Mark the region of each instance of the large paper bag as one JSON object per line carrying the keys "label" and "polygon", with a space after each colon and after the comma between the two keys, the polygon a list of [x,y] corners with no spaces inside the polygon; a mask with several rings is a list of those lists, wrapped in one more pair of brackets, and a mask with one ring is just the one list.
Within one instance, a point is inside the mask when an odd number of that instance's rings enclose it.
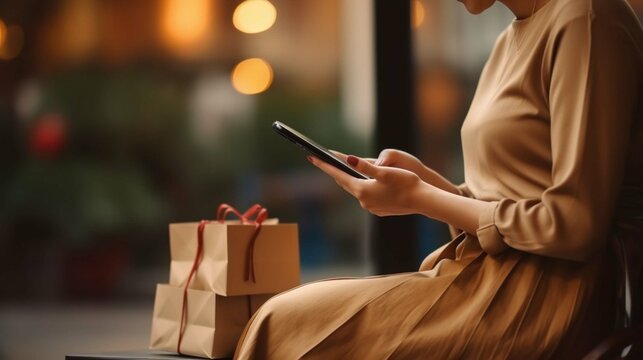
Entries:
{"label": "large paper bag", "polygon": [[[296,286],[300,285],[300,272],[297,224],[278,224],[276,219],[267,219],[259,228],[257,237],[253,242],[253,236],[258,227],[254,224],[243,224],[233,221],[222,223],[208,223],[204,225],[202,256],[195,274],[189,286],[192,289],[213,291],[218,294],[227,296],[278,293]],[[193,267],[198,246],[198,231],[199,223],[175,223],[169,225],[171,258],[170,275],[170,286],[184,286]]]}
{"label": "large paper bag", "polygon": [[[157,284],[150,340],[150,349],[162,350],[194,356],[205,357],[212,359],[229,357],[233,355],[238,341],[245,326],[251,316],[271,295],[259,295],[226,297],[207,291],[187,289],[187,300],[186,311],[183,315],[183,309],[184,289],[164,284]],[[182,316],[186,316],[184,320],[183,332],[179,349]]]}

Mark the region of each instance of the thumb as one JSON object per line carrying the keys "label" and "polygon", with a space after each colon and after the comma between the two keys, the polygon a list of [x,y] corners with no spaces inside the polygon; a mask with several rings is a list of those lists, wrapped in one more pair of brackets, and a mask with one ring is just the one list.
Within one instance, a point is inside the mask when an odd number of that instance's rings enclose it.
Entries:
{"label": "thumb", "polygon": [[359,172],[372,178],[379,178],[381,174],[381,171],[378,166],[374,165],[370,162],[364,159],[361,159],[357,157],[352,155],[347,155],[346,161],[349,165]]}

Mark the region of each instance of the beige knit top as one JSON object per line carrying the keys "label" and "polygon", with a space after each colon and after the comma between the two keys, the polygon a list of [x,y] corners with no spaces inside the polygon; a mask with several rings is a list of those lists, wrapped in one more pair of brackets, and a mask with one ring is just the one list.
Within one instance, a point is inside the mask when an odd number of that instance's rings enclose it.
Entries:
{"label": "beige knit top", "polygon": [[643,183],[643,50],[643,32],[630,7],[623,0],[551,0],[530,18],[513,22],[500,37],[482,73],[475,97],[462,129],[466,184],[461,187],[469,196],[498,203],[480,216],[477,234],[483,250],[493,255],[509,247],[536,254],[583,261],[603,244],[615,220],[613,215],[624,184],[640,188]]}

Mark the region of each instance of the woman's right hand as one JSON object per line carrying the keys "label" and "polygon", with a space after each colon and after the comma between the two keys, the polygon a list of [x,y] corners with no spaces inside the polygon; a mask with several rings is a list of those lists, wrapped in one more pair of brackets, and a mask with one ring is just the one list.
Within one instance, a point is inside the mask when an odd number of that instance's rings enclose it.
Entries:
{"label": "woman's right hand", "polygon": [[[460,194],[460,193],[456,186],[432,169],[426,166],[416,157],[406,152],[395,149],[383,149],[376,159],[372,158],[365,159],[374,165],[381,166],[394,167],[404,169],[412,172],[419,176],[423,181],[446,191],[456,194]],[[333,150],[333,153],[346,162],[347,155]]]}
{"label": "woman's right hand", "polygon": [[424,173],[428,168],[416,157],[406,152],[395,149],[383,149],[380,153],[377,159],[369,159],[374,165],[381,166],[395,167],[405,169],[414,173],[427,182],[423,177]]}

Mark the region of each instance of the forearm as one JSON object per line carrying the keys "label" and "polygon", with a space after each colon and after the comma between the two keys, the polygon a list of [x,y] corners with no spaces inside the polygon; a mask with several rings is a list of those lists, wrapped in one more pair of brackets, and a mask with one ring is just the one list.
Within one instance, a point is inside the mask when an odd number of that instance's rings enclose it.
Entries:
{"label": "forearm", "polygon": [[418,174],[422,180],[443,190],[453,194],[459,195],[460,193],[456,185],[455,185],[437,172],[428,167],[423,166],[423,168]]}
{"label": "forearm", "polygon": [[[342,188],[355,197],[363,208],[376,215],[381,216],[420,214],[449,224],[475,235],[478,226],[478,220],[485,209],[496,204],[466,197],[460,195],[457,187],[433,171],[424,171],[424,175],[410,170],[389,166],[379,166],[349,155],[346,160],[349,165],[373,179],[367,180],[357,179],[333,166],[314,157],[308,158],[312,163],[332,177]],[[422,176],[430,176],[428,180]]]}
{"label": "forearm", "polygon": [[461,196],[457,193],[457,187],[455,193],[450,191],[428,185],[419,187],[418,192],[414,197],[416,203],[416,207],[419,213],[430,218],[444,222],[471,234],[475,234],[479,226],[478,222],[479,217],[488,207],[495,206],[496,202],[489,202]]}

